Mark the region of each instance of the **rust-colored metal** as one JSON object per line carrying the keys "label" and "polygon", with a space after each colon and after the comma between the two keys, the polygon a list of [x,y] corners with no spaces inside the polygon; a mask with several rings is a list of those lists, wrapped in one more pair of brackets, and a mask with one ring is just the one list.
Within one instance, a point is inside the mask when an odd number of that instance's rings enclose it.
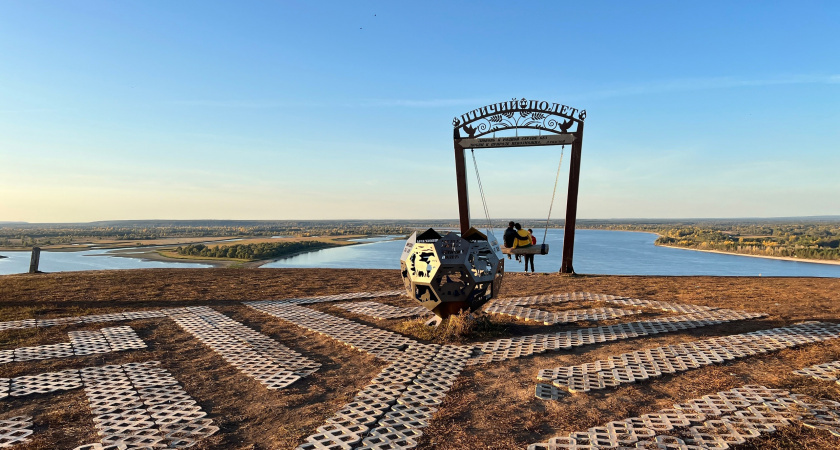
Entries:
{"label": "rust-colored metal", "polygon": [[469,200],[468,195],[468,188],[466,174],[465,152],[463,147],[459,144],[457,135],[458,131],[456,128],[455,132],[456,136],[454,144],[457,189],[459,210],[460,230],[463,236],[470,228]]}
{"label": "rust-colored metal", "polygon": [[565,222],[564,227],[564,240],[562,260],[560,273],[574,273],[573,260],[576,214],[578,198],[583,131],[583,123],[579,124],[576,138],[572,145],[572,152],[571,159]]}

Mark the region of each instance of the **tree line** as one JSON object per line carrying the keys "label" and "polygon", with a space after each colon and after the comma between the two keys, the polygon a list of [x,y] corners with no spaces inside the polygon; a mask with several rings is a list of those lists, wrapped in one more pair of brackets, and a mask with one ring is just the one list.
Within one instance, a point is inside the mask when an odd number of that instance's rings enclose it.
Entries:
{"label": "tree line", "polygon": [[179,255],[209,258],[226,258],[246,260],[260,260],[280,257],[302,252],[311,251],[341,245],[333,243],[316,241],[301,241],[295,242],[260,243],[226,245],[209,247],[203,244],[193,244],[185,246],[179,246],[175,250]]}
{"label": "tree line", "polygon": [[715,226],[687,226],[670,228],[658,231],[660,236],[656,241],[656,245],[663,245],[746,254],[768,256],[790,257],[825,260],[840,260],[840,224],[834,223],[778,223],[776,224],[730,224]]}

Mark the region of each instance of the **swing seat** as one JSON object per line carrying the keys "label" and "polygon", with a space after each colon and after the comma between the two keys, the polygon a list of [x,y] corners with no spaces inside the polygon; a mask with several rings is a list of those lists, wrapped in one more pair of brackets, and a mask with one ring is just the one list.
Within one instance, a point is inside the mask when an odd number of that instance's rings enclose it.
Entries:
{"label": "swing seat", "polygon": [[549,244],[538,244],[527,247],[521,248],[511,248],[503,246],[501,248],[502,254],[515,255],[547,255],[549,252]]}

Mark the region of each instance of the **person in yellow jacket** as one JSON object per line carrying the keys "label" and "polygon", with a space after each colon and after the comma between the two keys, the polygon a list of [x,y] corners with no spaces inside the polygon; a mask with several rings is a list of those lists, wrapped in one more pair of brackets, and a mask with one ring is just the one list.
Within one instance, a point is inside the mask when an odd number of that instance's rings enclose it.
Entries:
{"label": "person in yellow jacket", "polygon": [[[520,223],[515,223],[514,227],[516,231],[516,235],[512,247],[513,249],[530,247],[532,245],[531,236],[527,230],[523,230]],[[516,256],[517,261],[520,261],[520,255]]]}
{"label": "person in yellow jacket", "polygon": [[514,240],[512,248],[523,248],[532,246],[531,234],[526,230],[522,229],[521,224],[515,223],[514,227],[516,230],[516,236]]}

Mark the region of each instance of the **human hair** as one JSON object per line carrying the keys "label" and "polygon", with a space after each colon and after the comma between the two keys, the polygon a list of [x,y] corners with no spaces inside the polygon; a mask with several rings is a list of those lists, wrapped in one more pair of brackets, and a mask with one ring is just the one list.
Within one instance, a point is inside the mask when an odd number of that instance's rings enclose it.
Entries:
{"label": "human hair", "polygon": [[517,230],[521,230],[522,227],[520,223],[515,223],[514,226]]}
{"label": "human hair", "polygon": [[533,235],[533,230],[529,228],[528,230],[530,234],[531,232]]}
{"label": "human hair", "polygon": [[513,221],[510,221],[508,225],[508,227],[513,227],[515,225]]}

